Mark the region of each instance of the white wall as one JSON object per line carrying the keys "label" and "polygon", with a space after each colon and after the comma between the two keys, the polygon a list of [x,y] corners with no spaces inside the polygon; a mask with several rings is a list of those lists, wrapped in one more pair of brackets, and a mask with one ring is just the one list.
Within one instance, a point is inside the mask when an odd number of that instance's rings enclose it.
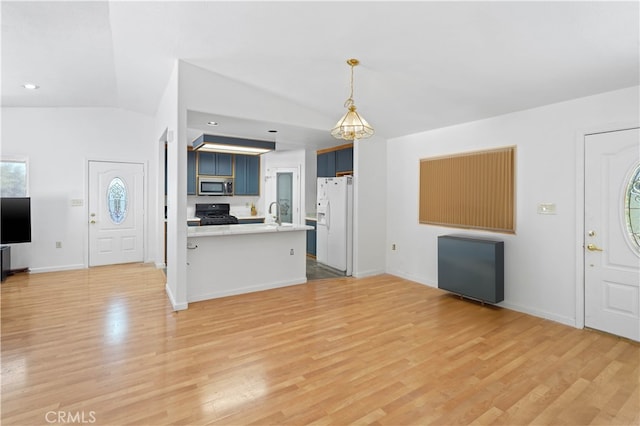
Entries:
{"label": "white wall", "polygon": [[354,141],[354,261],[353,276],[360,277],[379,274],[384,272],[387,216],[387,177],[393,176],[387,173],[386,141],[375,137],[359,141]]}
{"label": "white wall", "polygon": [[[505,297],[504,306],[571,325],[581,324],[582,318],[576,318],[576,257],[582,242],[582,235],[577,233],[575,222],[582,209],[576,194],[578,164],[582,161],[580,148],[581,135],[588,131],[637,122],[639,115],[638,87],[626,89],[492,118],[389,140],[387,144],[387,272],[432,286],[437,286],[437,236],[450,233],[499,236],[505,240]],[[512,145],[517,146],[517,206],[515,235],[495,234],[418,224],[418,194],[419,160],[426,157]],[[556,203],[557,215],[538,215],[537,208],[538,203]],[[389,250],[392,243],[397,245],[397,251]]]}
{"label": "white wall", "polygon": [[[113,108],[2,108],[2,155],[16,155],[28,157],[29,165],[29,194],[32,199],[32,243],[12,245],[12,269],[27,267],[36,272],[82,268],[87,266],[88,252],[87,160],[135,161],[144,163],[148,172],[145,189],[149,196],[149,205],[155,205],[155,191],[149,189],[155,188],[155,159],[151,153],[152,118],[145,115]],[[145,260],[153,261],[154,251],[148,249],[156,245],[156,232],[146,222]],[[83,200],[83,206],[71,207],[71,199]],[[60,241],[63,247],[56,249],[55,241]]]}
{"label": "white wall", "polygon": [[[179,70],[178,61],[175,61],[173,70],[156,112],[154,126],[154,135],[156,143],[157,161],[159,166],[158,177],[157,194],[164,194],[164,153],[166,143],[167,165],[166,169],[167,179],[166,200],[161,195],[155,209],[157,233],[163,236],[159,238],[156,246],[157,264],[164,263],[164,234],[166,225],[166,292],[172,304],[174,310],[187,309],[186,288],[178,283],[186,282],[186,269],[174,266],[186,263],[186,254],[181,247],[186,247],[186,231],[185,227],[186,213],[184,208],[186,201],[182,196],[186,191],[186,152],[178,137],[179,121],[179,102],[178,98],[179,84],[178,74]],[[180,177],[184,173],[184,189],[180,189]],[[179,155],[185,151],[184,159]],[[181,161],[185,162],[184,168],[182,168]],[[165,202],[167,219],[165,221]]]}
{"label": "white wall", "polygon": [[317,208],[316,204],[317,200],[317,154],[315,150],[313,151],[306,151],[305,156],[305,216],[316,217]]}

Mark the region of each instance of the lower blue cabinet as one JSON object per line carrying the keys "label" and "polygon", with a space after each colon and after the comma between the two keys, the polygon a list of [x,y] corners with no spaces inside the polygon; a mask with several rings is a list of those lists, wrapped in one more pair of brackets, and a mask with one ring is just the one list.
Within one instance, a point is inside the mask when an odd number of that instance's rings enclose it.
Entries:
{"label": "lower blue cabinet", "polygon": [[264,223],[264,218],[241,218],[243,219],[238,219],[238,223],[241,224],[247,224]]}
{"label": "lower blue cabinet", "polygon": [[316,234],[317,222],[314,220],[306,220],[306,225],[313,226],[314,230],[307,230],[307,254],[311,255],[315,257],[316,255]]}

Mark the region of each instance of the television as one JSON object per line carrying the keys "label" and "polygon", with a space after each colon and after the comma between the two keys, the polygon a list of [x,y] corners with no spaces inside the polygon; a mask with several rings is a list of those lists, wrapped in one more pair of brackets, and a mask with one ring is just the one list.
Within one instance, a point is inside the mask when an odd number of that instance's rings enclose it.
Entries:
{"label": "television", "polygon": [[30,197],[0,197],[0,236],[1,244],[10,244],[31,242],[31,222],[30,201]]}

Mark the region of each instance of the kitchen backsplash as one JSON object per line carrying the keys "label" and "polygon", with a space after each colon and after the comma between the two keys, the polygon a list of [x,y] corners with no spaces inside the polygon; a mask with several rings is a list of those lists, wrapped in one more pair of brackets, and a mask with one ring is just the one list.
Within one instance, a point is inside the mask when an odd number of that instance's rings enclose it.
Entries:
{"label": "kitchen backsplash", "polygon": [[193,217],[195,213],[195,205],[198,203],[230,203],[230,214],[239,217],[251,217],[251,206],[252,202],[256,206],[258,216],[264,216],[264,203],[261,197],[249,196],[234,196],[230,197],[220,196],[187,196],[187,217]]}

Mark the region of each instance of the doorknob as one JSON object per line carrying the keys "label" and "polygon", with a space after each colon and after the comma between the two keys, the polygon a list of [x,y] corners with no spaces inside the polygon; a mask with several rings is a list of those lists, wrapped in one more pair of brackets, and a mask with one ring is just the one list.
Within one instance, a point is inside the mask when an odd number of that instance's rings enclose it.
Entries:
{"label": "doorknob", "polygon": [[602,252],[604,250],[598,247],[594,244],[588,244],[587,247],[588,250],[593,251],[598,251]]}

